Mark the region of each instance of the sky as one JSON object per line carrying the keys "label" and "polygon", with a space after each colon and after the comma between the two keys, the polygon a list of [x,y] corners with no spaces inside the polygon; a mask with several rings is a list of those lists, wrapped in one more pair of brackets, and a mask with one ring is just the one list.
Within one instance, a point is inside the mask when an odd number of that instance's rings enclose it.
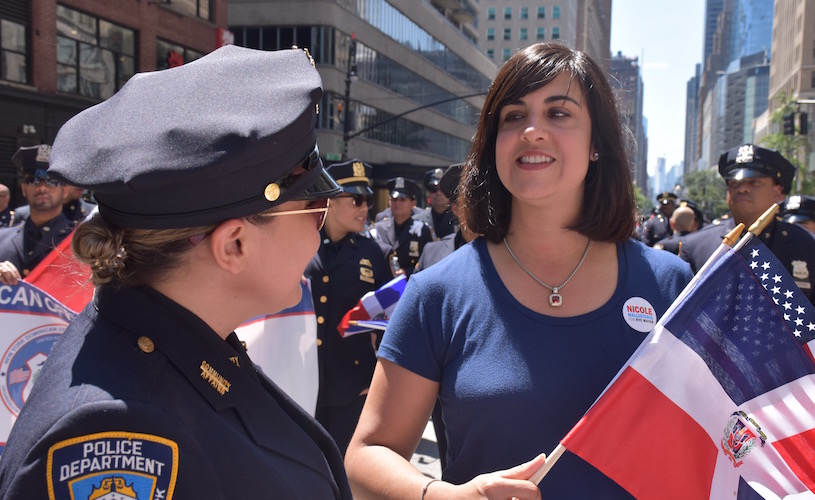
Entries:
{"label": "sky", "polygon": [[705,0],[685,0],[681,2],[658,0],[612,0],[611,41],[611,52],[616,55],[619,50],[626,57],[639,57],[642,78],[644,83],[644,115],[647,119],[648,151],[648,175],[654,175],[658,157],[666,157],[666,170],[684,160],[684,138],[686,91],[687,82],[695,73],[695,65],[702,62]]}

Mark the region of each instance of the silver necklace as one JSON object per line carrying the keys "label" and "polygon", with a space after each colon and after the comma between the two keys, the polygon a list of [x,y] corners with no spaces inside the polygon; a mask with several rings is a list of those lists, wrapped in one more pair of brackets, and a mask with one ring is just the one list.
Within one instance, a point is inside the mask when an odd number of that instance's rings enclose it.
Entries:
{"label": "silver necklace", "polygon": [[524,266],[516,256],[509,246],[505,236],[503,240],[505,246],[508,252],[515,262],[534,280],[539,284],[552,292],[549,296],[549,304],[553,307],[559,307],[562,305],[563,301],[562,295],[559,294],[559,290],[566,286],[579,270],[586,258],[593,240],[589,239],[587,246],[579,262],[576,267],[563,283],[558,286],[551,286],[545,283],[534,275],[531,271]]}

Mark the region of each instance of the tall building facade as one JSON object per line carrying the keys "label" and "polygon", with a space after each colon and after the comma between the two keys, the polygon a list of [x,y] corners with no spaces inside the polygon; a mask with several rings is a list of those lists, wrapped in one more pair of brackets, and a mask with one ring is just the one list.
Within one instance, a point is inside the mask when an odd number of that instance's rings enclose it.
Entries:
{"label": "tall building facade", "polygon": [[125,2],[110,2],[98,0],[3,0],[0,5],[0,110],[0,181],[12,190],[12,207],[22,202],[11,157],[19,147],[53,142],[59,128],[75,114],[111,96],[135,73],[165,68],[193,60],[213,50],[229,39],[226,27],[226,0],[190,0],[183,2],[160,2],[149,0],[132,0]]}
{"label": "tall building facade", "polygon": [[539,0],[533,3],[526,0],[480,0],[481,16],[479,22],[479,47],[499,67],[519,49],[538,42],[552,42],[561,43],[586,53],[608,70],[609,67],[611,14],[611,0]]}
{"label": "tall building facade", "polygon": [[701,64],[697,63],[695,67],[695,75],[687,82],[686,91],[685,135],[684,154],[683,162],[684,168],[684,174],[696,171],[697,167],[696,159],[697,157],[698,125],[699,109],[699,88],[701,76]]}
{"label": "tall building facade", "polygon": [[633,182],[645,193],[649,192],[647,181],[647,133],[643,113],[644,87],[638,57],[628,57],[619,52],[610,59],[610,67],[611,75],[610,82],[617,98],[621,116],[626,127],[630,133],[630,137],[628,154],[631,165]]}
{"label": "tall building facade", "polygon": [[[363,159],[374,167],[374,186],[382,188],[389,177],[402,176],[420,180],[427,169],[463,161],[467,155],[486,91],[497,68],[475,45],[479,6],[475,0],[439,0],[418,2],[413,0],[230,0],[228,14],[230,30],[235,34],[235,44],[266,50],[275,50],[296,45],[310,50],[323,81],[324,94],[318,119],[318,142],[322,157],[330,163],[343,157]],[[383,204],[384,192],[380,188],[378,206]]]}

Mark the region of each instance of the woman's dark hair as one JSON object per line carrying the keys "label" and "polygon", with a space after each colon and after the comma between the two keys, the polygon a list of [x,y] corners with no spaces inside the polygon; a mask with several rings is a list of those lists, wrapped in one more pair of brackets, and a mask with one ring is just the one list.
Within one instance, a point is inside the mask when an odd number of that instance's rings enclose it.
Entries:
{"label": "woman's dark hair", "polygon": [[634,233],[636,208],[623,131],[614,95],[602,69],[586,55],[562,45],[541,43],[527,47],[518,52],[504,64],[491,86],[485,101],[471,149],[465,164],[459,189],[459,207],[468,228],[494,242],[500,242],[507,232],[511,218],[511,195],[500,180],[495,167],[495,149],[500,113],[503,107],[548,84],[562,73],[568,73],[584,95],[591,121],[591,144],[600,157],[597,161],[590,161],[585,180],[583,205],[580,215],[570,228],[595,240],[613,242],[623,241]]}

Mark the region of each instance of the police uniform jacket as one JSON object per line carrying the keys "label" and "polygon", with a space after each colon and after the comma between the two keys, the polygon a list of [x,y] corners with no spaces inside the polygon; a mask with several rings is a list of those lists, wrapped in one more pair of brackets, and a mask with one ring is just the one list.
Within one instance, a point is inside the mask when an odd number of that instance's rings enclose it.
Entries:
{"label": "police uniform jacket", "polygon": [[0,261],[11,261],[16,267],[24,278],[38,264],[66,237],[70,234],[74,227],[74,223],[61,214],[39,228],[29,220],[13,227],[0,229]]}
{"label": "police uniform jacket", "polygon": [[654,244],[654,248],[669,251],[675,255],[679,255],[681,250],[682,241],[683,241],[682,237],[690,233],[690,231],[680,234],[673,234],[666,238],[660,240]]}
{"label": "police uniform jacket", "polygon": [[672,232],[668,218],[661,212],[657,212],[648,220],[644,224],[640,240],[648,246],[652,246],[660,240],[670,236]]}
{"label": "police uniform jacket", "polygon": [[17,218],[20,222],[27,220],[30,214],[30,205],[26,204],[18,207],[14,210]]}
{"label": "police uniform jacket", "polygon": [[80,198],[72,201],[63,205],[63,214],[69,219],[77,223],[86,219],[92,212],[96,206],[95,204],[88,202]]}
{"label": "police uniform jacket", "polygon": [[359,334],[342,339],[337,327],[344,315],[355,306],[366,292],[375,290],[393,278],[386,264],[385,256],[377,243],[359,234],[351,233],[333,244],[323,232],[323,240],[318,252],[306,268],[305,275],[310,279],[315,312],[317,316],[317,339],[320,376],[317,406],[344,406],[349,404],[370,384],[376,362],[370,334]]}
{"label": "police uniform jacket", "polygon": [[58,498],[87,498],[92,491],[98,495],[116,490],[121,498],[125,487],[132,498],[221,499],[248,498],[351,498],[341,456],[329,435],[253,365],[233,332],[225,341],[195,315],[150,288],[124,288],[114,291],[100,287],[95,298],[65,331],[55,345],[13,429],[0,462],[0,497],[7,499],[49,498],[49,483]]}
{"label": "police uniform jacket", "polygon": [[[805,296],[815,304],[815,257],[815,242],[806,231],[795,225],[787,223],[777,217],[761,234],[760,238],[763,242],[774,254],[794,279]],[[692,270],[696,273],[720,245],[723,239],[735,226],[735,220],[731,217],[726,219],[720,224],[707,226],[701,230],[691,233],[684,237],[680,256],[691,264]]]}
{"label": "police uniform jacket", "polygon": [[413,272],[425,245],[433,240],[432,234],[428,225],[412,217],[401,225],[397,234],[397,226],[393,218],[388,218],[376,223],[374,227],[376,238],[392,248],[391,254],[387,256],[390,262],[391,255],[396,255],[401,269],[409,276]]}
{"label": "police uniform jacket", "polygon": [[436,213],[432,208],[428,208],[427,210],[431,216],[432,226],[434,233],[434,238],[439,240],[455,232],[458,225],[458,221],[449,208],[440,214]]}

